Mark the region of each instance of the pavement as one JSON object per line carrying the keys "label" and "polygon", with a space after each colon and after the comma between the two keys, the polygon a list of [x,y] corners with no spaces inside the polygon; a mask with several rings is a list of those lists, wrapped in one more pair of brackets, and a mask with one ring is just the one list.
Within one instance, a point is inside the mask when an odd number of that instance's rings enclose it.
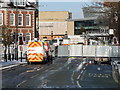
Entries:
{"label": "pavement", "polygon": [[6,62],[3,60],[0,61],[0,70],[2,70],[10,68],[23,64],[27,63],[25,59],[22,60],[22,63],[20,59],[17,60],[15,60],[9,61],[9,60]]}

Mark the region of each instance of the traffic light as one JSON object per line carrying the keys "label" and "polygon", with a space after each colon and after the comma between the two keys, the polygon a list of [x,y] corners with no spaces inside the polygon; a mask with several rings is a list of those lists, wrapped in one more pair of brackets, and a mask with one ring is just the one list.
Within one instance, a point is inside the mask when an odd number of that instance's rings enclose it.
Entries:
{"label": "traffic light", "polygon": [[18,35],[15,31],[13,34],[13,39],[14,41],[18,41]]}
{"label": "traffic light", "polygon": [[23,39],[22,38],[24,37],[19,37],[19,45],[22,45],[23,43]]}
{"label": "traffic light", "polygon": [[13,34],[13,38],[15,41],[15,31]]}

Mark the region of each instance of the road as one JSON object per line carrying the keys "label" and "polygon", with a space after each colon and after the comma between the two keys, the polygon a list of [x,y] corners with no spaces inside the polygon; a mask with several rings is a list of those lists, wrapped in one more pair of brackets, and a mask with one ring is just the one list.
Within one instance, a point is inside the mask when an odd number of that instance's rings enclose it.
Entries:
{"label": "road", "polygon": [[[112,90],[118,90],[118,84],[116,83],[115,82],[112,76],[112,69],[110,65],[103,65],[99,66],[97,65],[84,63],[86,62],[81,62],[84,60],[81,58],[56,58],[55,60],[54,58],[53,64],[47,63],[49,64],[35,64],[29,65],[25,64],[20,66],[5,70],[2,72],[3,76],[2,81],[2,87],[5,88],[43,88],[115,88]],[[99,68],[100,67],[100,70]]]}

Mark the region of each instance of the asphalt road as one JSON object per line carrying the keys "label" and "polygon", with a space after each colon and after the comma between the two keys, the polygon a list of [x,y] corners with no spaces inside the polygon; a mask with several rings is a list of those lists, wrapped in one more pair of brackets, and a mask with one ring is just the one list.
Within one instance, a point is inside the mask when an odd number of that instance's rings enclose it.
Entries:
{"label": "asphalt road", "polygon": [[116,83],[115,82],[112,76],[112,70],[110,65],[102,65],[101,64],[100,69],[98,65],[91,64],[93,65],[91,65],[84,62],[86,61],[82,62],[83,59],[81,58],[56,58],[55,60],[54,58],[53,64],[37,64],[27,65],[25,64],[20,66],[5,70],[2,73],[2,87],[5,88],[43,88],[114,88],[117,90],[118,90],[118,84]]}
{"label": "asphalt road", "polygon": [[118,86],[118,84],[116,84],[112,76],[112,70],[111,72],[112,69],[110,65],[100,65],[102,66],[96,65],[88,65],[85,71],[84,70],[84,74],[82,76],[79,81],[80,81],[82,87],[89,88],[117,88]]}

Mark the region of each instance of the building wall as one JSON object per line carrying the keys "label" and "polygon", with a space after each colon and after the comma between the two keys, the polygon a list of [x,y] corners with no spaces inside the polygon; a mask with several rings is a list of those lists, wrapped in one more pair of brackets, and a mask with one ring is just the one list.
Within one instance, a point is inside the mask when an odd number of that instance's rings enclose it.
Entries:
{"label": "building wall", "polygon": [[[66,11],[43,11],[39,12],[39,35],[40,39],[43,39],[43,37],[47,37],[47,39],[59,38],[64,37],[64,36],[67,32],[68,24],[67,23],[67,19],[71,19],[72,18],[72,14],[70,12]],[[53,33],[53,38],[52,35],[52,31]]]}
{"label": "building wall", "polygon": [[56,21],[66,21],[67,19],[71,19],[72,18],[72,14],[70,12],[66,11],[43,11],[39,12],[39,19],[42,21],[49,21],[47,22]]}
{"label": "building wall", "polygon": [[51,31],[53,31],[53,34],[57,35],[61,35],[66,33],[65,32],[67,29],[67,22],[42,22],[41,21],[40,26],[41,29],[39,33],[42,35],[51,35]]}
{"label": "building wall", "polygon": [[74,21],[68,21],[68,28],[67,26],[68,30],[68,35],[74,35]]}

